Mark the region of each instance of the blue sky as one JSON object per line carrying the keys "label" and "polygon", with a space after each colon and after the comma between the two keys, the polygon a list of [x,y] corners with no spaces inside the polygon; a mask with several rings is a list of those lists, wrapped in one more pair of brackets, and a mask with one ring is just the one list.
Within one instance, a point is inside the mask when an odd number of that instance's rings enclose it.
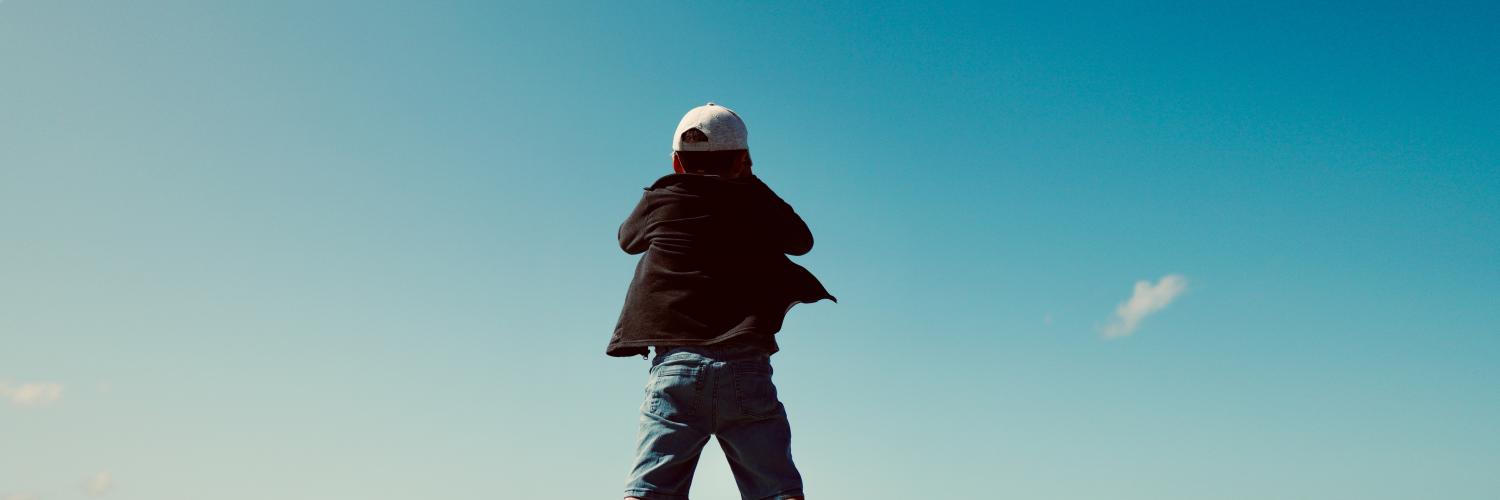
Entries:
{"label": "blue sky", "polygon": [[[711,100],[734,108],[747,120],[757,173],[799,210],[818,238],[813,252],[799,258],[841,300],[794,308],[773,361],[794,431],[793,450],[812,498],[1261,499],[1483,499],[1500,492],[1500,330],[1500,38],[1495,4],[1308,6],[1303,3],[999,5],[669,3],[517,5],[489,2],[105,2],[4,0],[0,18],[0,499],[617,498],[629,466],[648,362],[602,354],[635,263],[613,240],[642,187],[669,171],[670,133],[684,111]],[[693,498],[738,499],[722,456],[711,443],[699,468]],[[1139,321],[1113,328],[1119,311]]]}

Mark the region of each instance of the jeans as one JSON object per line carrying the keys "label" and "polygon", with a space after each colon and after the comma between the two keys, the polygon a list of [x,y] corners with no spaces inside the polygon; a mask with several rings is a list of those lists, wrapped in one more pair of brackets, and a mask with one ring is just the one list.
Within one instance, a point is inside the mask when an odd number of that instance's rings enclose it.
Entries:
{"label": "jeans", "polygon": [[716,436],[744,500],[780,500],[802,495],[803,485],[790,451],[790,429],[784,405],[778,400],[768,353],[748,345],[718,346],[671,346],[658,353],[652,360],[641,413],[635,464],[627,480],[625,494],[648,500],[685,500],[702,449],[711,434]]}

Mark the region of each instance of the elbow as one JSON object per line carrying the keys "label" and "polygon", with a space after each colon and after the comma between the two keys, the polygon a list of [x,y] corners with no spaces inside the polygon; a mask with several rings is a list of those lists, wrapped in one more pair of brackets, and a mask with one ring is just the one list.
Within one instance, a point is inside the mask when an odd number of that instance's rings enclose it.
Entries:
{"label": "elbow", "polygon": [[639,237],[632,231],[627,231],[625,226],[622,225],[617,235],[617,237],[621,250],[628,254],[638,254],[645,250],[645,246]]}
{"label": "elbow", "polygon": [[790,242],[784,249],[784,253],[794,256],[799,256],[809,253],[813,246],[813,238],[809,235],[805,238]]}
{"label": "elbow", "polygon": [[648,248],[649,244],[646,242],[638,238],[629,238],[627,239],[621,239],[620,244],[621,249],[626,253],[632,255],[642,253]]}

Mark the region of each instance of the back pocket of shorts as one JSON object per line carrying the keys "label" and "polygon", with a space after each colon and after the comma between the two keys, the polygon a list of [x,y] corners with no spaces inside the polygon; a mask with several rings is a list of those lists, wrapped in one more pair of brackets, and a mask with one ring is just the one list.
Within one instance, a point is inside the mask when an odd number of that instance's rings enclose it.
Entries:
{"label": "back pocket of shorts", "polygon": [[737,400],[742,416],[749,417],[767,417],[781,415],[784,410],[778,398],[775,386],[772,380],[772,371],[769,365],[751,365],[743,367],[739,367],[733,371],[734,382]]}
{"label": "back pocket of shorts", "polygon": [[699,401],[697,382],[697,370],[691,367],[677,366],[660,366],[652,376],[649,386],[647,406],[650,412],[669,420],[697,414],[696,407]]}

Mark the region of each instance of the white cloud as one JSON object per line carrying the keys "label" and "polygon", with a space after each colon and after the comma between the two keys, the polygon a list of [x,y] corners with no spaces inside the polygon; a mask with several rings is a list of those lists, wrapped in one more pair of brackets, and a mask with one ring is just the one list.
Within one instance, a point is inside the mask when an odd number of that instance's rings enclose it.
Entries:
{"label": "white cloud", "polygon": [[1170,274],[1163,277],[1154,285],[1147,280],[1136,281],[1131,298],[1117,306],[1115,313],[1109,324],[1103,328],[1102,333],[1107,338],[1123,337],[1132,334],[1144,318],[1166,307],[1187,288],[1187,280],[1183,275]]}
{"label": "white cloud", "polygon": [[111,488],[113,484],[112,477],[109,471],[105,470],[94,475],[87,480],[84,486],[85,491],[91,495],[98,496],[108,492]]}
{"label": "white cloud", "polygon": [[45,382],[37,382],[12,385],[0,382],[0,398],[7,399],[13,404],[20,406],[44,406],[55,402],[61,398],[63,387],[61,383]]}

